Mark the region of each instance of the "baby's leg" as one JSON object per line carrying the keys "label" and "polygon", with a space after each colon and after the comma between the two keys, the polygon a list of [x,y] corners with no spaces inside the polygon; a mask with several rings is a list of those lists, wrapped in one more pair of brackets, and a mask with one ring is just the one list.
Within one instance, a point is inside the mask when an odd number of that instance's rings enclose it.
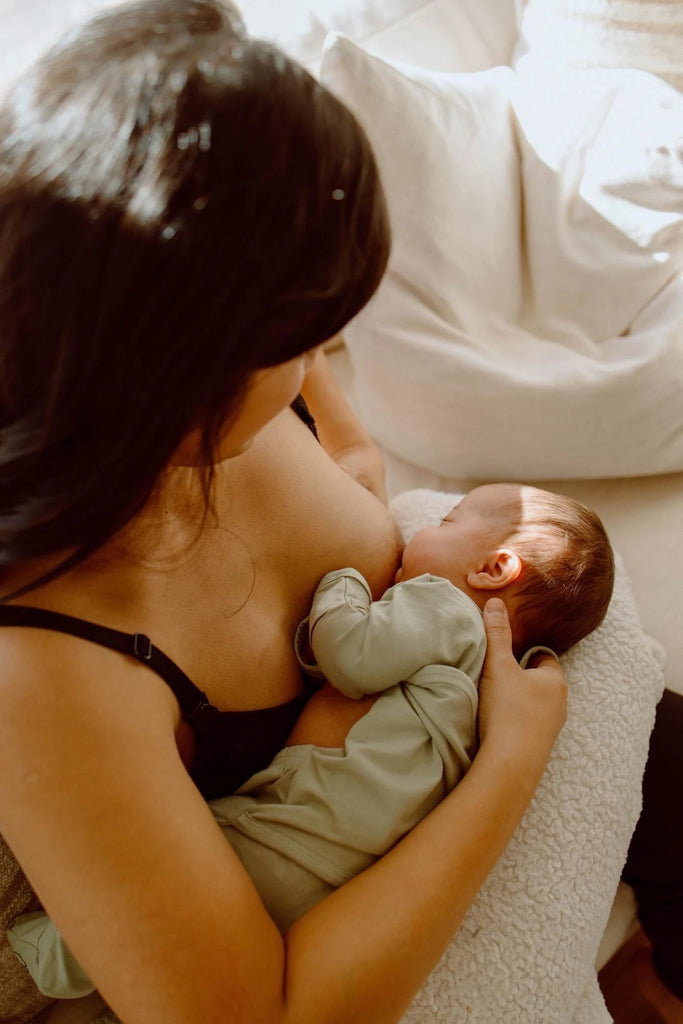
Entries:
{"label": "baby's leg", "polygon": [[14,920],[7,933],[9,943],[26,966],[41,993],[54,998],[69,999],[82,997],[94,991],[94,987],[71,952],[48,915],[43,912],[35,912],[22,915]]}

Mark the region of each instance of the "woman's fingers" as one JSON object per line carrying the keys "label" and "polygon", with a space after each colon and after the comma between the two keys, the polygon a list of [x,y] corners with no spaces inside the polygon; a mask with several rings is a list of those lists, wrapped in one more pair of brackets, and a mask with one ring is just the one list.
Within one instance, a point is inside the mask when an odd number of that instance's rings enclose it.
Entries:
{"label": "woman's fingers", "polygon": [[495,597],[489,599],[485,605],[483,614],[484,624],[487,636],[487,660],[496,662],[500,659],[507,660],[515,658],[512,652],[512,634],[506,604],[499,598]]}
{"label": "woman's fingers", "polygon": [[479,731],[482,742],[491,741],[510,752],[518,748],[536,752],[539,758],[547,758],[566,718],[567,689],[562,667],[552,656],[538,652],[534,668],[522,669],[514,658],[512,647],[512,635],[506,605],[498,598],[491,598],[484,608],[484,622],[487,635],[487,655],[480,685]]}
{"label": "woman's fingers", "polygon": [[348,448],[335,457],[336,464],[386,505],[388,502],[383,461],[380,452],[373,443],[367,443]]}

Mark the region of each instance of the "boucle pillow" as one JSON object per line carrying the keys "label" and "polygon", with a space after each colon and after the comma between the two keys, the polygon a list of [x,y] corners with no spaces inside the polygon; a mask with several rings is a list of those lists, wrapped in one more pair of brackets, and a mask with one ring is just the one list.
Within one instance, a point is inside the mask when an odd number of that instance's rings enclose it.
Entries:
{"label": "boucle pillow", "polygon": [[[607,1024],[611,1021],[600,992],[595,971],[595,959],[641,804],[641,783],[656,704],[663,690],[663,651],[643,630],[623,563],[617,554],[614,595],[602,626],[561,657],[569,688],[567,721],[556,743],[542,782],[515,835],[480,891],[450,945],[403,1020],[402,1024]],[[392,512],[406,540],[422,527],[437,524],[460,496],[418,488],[398,495],[391,502]]]}

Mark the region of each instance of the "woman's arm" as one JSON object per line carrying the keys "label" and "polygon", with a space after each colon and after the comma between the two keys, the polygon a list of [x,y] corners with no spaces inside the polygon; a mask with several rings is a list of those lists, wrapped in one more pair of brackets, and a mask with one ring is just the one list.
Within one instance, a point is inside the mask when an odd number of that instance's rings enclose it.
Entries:
{"label": "woman's arm", "polygon": [[387,497],[383,461],[377,446],[344,397],[334,377],[325,353],[320,349],[313,366],[306,376],[302,389],[302,393],[316,422],[316,427],[321,443],[329,455],[356,480],[387,504]]}
{"label": "woman's arm", "polygon": [[[524,673],[513,660],[505,614],[500,622],[488,622],[490,655],[482,685],[482,746],[469,773],[449,797],[384,859],[308,913],[281,939],[247,877],[181,765],[172,739],[177,709],[165,686],[142,667],[115,690],[93,673],[54,689],[34,685],[26,659],[2,687],[0,828],[78,958],[125,1024],[350,1024],[396,1022],[440,956],[525,811],[564,718],[566,692],[561,671],[554,662]],[[60,637],[36,642],[54,668],[54,679],[69,679]]]}

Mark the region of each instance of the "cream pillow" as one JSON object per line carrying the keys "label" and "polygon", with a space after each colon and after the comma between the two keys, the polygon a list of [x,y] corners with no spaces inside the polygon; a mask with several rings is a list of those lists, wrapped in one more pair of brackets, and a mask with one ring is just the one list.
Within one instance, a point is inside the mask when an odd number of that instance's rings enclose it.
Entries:
{"label": "cream pillow", "polygon": [[393,235],[391,277],[395,287],[411,297],[416,316],[404,327],[421,330],[431,311],[464,331],[479,324],[483,310],[493,319],[516,320],[521,308],[521,284],[518,253],[521,215],[519,165],[507,91],[514,85],[514,73],[506,66],[475,73],[442,73],[384,62],[342,37],[330,36],[323,55],[322,78],[354,111],[366,128],[376,153],[389,203]]}

